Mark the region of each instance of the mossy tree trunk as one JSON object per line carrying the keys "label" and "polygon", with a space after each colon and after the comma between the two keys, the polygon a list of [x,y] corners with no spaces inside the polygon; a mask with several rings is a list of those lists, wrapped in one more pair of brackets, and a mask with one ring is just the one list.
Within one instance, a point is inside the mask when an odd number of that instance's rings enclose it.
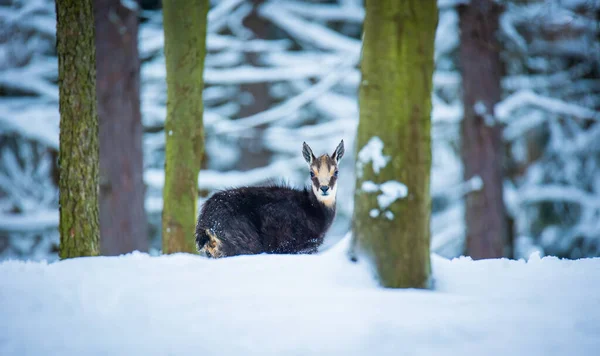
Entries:
{"label": "mossy tree trunk", "polygon": [[188,252],[195,252],[194,232],[197,209],[198,176],[204,147],[203,125],[202,121],[203,109],[202,95],[204,62],[206,47],[206,31],[209,0],[191,0],[184,3],[174,0],[164,0],[163,5],[163,18],[165,38],[165,52],[167,75],[167,117],[165,125],[166,141],[164,200],[162,224],[163,253]]}
{"label": "mossy tree trunk", "polygon": [[466,196],[465,217],[467,236],[466,253],[474,259],[503,257],[506,241],[507,222],[503,198],[503,155],[502,126],[494,120],[493,110],[495,105],[500,99],[501,91],[500,87],[501,67],[498,42],[496,38],[501,10],[501,5],[491,0],[473,0],[459,7],[460,27],[460,58],[463,81],[463,93],[464,117],[461,123],[461,154],[464,167],[464,180],[479,176],[483,182],[482,190],[471,192]]}
{"label": "mossy tree trunk", "polygon": [[136,250],[141,251],[148,251],[147,222],[144,207],[144,197],[142,135],[143,131],[140,109],[140,64],[138,52],[138,8],[124,6],[120,0],[94,0],[94,9],[96,33],[97,85],[99,124],[100,152],[100,200],[99,204],[101,237],[100,241],[101,253],[105,255],[119,255]]}
{"label": "mossy tree trunk", "polygon": [[357,174],[353,223],[353,254],[355,258],[368,260],[373,266],[382,285],[386,287],[403,288],[407,287],[424,288],[429,287],[430,265],[430,193],[431,145],[430,126],[432,79],[434,64],[434,39],[438,16],[436,0],[382,0],[366,2],[366,13],[361,64],[362,76],[359,95],[360,119],[357,136]]}
{"label": "mossy tree trunk", "polygon": [[60,239],[60,258],[66,258],[98,255],[99,231],[98,198],[98,169],[99,165],[98,122],[96,107],[95,57],[94,34],[94,20],[92,8],[92,0],[56,0],[57,26],[57,45],[59,72],[60,145],[59,150],[59,189],[60,219],[59,223]]}

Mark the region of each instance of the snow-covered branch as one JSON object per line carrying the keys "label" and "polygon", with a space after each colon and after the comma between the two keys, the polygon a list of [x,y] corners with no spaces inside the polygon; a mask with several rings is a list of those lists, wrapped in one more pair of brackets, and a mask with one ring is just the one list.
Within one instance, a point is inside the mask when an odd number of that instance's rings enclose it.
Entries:
{"label": "snow-covered branch", "polygon": [[[278,182],[283,177],[289,177],[294,170],[305,166],[304,161],[300,158],[297,159],[277,161],[266,166],[252,169],[247,171],[234,171],[222,172],[210,170],[202,170],[199,175],[199,179],[198,186],[200,190],[207,190],[211,191],[240,185],[240,181],[245,185],[254,185],[273,181]],[[146,184],[154,189],[161,190],[164,185],[164,170],[156,169],[147,169],[144,174],[144,180]]]}
{"label": "snow-covered branch", "polygon": [[291,98],[285,102],[260,113],[233,121],[227,121],[219,123],[213,128],[215,132],[221,134],[245,130],[274,121],[285,116],[290,115],[301,107],[314,100],[321,95],[337,84],[340,79],[355,65],[358,58],[352,55],[340,60],[339,69],[330,73],[315,85],[298,95]]}
{"label": "snow-covered branch", "polygon": [[495,107],[495,114],[498,119],[506,122],[510,121],[510,117],[513,112],[518,109],[529,106],[535,106],[552,113],[572,116],[579,119],[585,119],[600,120],[600,113],[591,109],[563,101],[559,99],[543,96],[535,93],[529,90],[521,90],[509,96],[500,102]]}
{"label": "snow-covered branch", "polygon": [[570,84],[575,80],[584,76],[589,73],[592,69],[591,63],[586,62],[582,62],[564,71],[562,71],[546,75],[527,75],[523,74],[519,75],[507,76],[502,79],[502,87],[506,90],[514,91],[522,89],[534,89],[560,86],[564,86]]}
{"label": "snow-covered branch", "polygon": [[352,23],[362,24],[365,14],[364,8],[360,7],[342,6],[331,4],[310,3],[292,0],[284,0],[277,5],[284,9],[294,13],[311,19],[323,21],[340,21]]}
{"label": "snow-covered branch", "polygon": [[328,66],[317,67],[308,65],[306,66],[295,66],[291,71],[289,67],[272,67],[268,68],[258,67],[254,67],[245,65],[233,68],[223,69],[207,68],[205,71],[205,83],[210,84],[218,84],[222,85],[231,84],[236,84],[257,83],[295,80],[308,78],[319,77],[331,72],[336,67]]}
{"label": "snow-covered branch", "polygon": [[305,42],[322,49],[348,52],[358,54],[360,51],[361,45],[360,41],[343,35],[325,27],[303,19],[287,11],[276,2],[267,2],[260,7],[259,11],[260,15],[277,25],[301,42]]}
{"label": "snow-covered branch", "polygon": [[569,186],[545,184],[547,185],[529,186],[519,191],[519,198],[522,204],[530,204],[542,202],[561,202],[578,204],[582,204],[595,209],[600,209],[600,196],[593,195],[575,187]]}
{"label": "snow-covered branch", "polygon": [[36,210],[35,212],[23,214],[4,214],[0,213],[0,231],[9,232],[27,232],[45,230],[43,229],[58,228],[59,214],[58,210],[54,209],[52,210]]}

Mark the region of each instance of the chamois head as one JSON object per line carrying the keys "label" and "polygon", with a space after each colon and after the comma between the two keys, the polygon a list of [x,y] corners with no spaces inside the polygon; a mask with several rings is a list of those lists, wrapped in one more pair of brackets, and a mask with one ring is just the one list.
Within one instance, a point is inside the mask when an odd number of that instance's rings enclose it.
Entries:
{"label": "chamois head", "polygon": [[304,141],[303,146],[303,156],[309,167],[309,171],[312,183],[312,191],[320,202],[329,207],[333,207],[335,203],[337,187],[338,169],[338,164],[344,153],[344,142],[342,140],[331,156],[324,154],[319,157],[315,157],[310,147]]}

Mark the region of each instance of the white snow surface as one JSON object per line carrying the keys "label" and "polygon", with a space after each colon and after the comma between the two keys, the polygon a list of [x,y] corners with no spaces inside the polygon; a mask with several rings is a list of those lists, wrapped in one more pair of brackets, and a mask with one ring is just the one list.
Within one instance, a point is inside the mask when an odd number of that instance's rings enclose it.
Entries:
{"label": "white snow surface", "polygon": [[116,257],[79,258],[49,264],[6,260],[0,266],[0,355],[183,355],[467,355],[596,355],[600,344],[600,258],[570,261],[532,256],[529,261],[499,260],[473,261],[467,258],[448,260],[432,255],[433,274],[436,291],[379,288],[365,265],[349,263],[346,254],[349,242],[347,236],[341,243],[318,255],[271,255],[243,256],[217,260],[182,254],[154,257],[139,253]]}

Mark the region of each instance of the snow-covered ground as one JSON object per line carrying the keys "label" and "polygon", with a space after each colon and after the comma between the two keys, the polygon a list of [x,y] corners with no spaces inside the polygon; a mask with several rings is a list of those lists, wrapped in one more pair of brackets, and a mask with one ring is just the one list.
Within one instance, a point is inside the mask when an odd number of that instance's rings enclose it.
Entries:
{"label": "snow-covered ground", "polygon": [[436,291],[379,289],[365,265],[350,263],[346,257],[348,238],[320,255],[289,256],[273,255],[245,256],[216,260],[183,254],[157,257],[136,253],[119,257],[80,258],[49,264],[36,262],[6,261],[0,264],[0,355],[11,355],[323,355],[597,355],[600,345],[600,259],[570,260],[533,257],[528,261],[491,260],[475,262],[465,258],[449,260],[434,256],[432,260]]}

